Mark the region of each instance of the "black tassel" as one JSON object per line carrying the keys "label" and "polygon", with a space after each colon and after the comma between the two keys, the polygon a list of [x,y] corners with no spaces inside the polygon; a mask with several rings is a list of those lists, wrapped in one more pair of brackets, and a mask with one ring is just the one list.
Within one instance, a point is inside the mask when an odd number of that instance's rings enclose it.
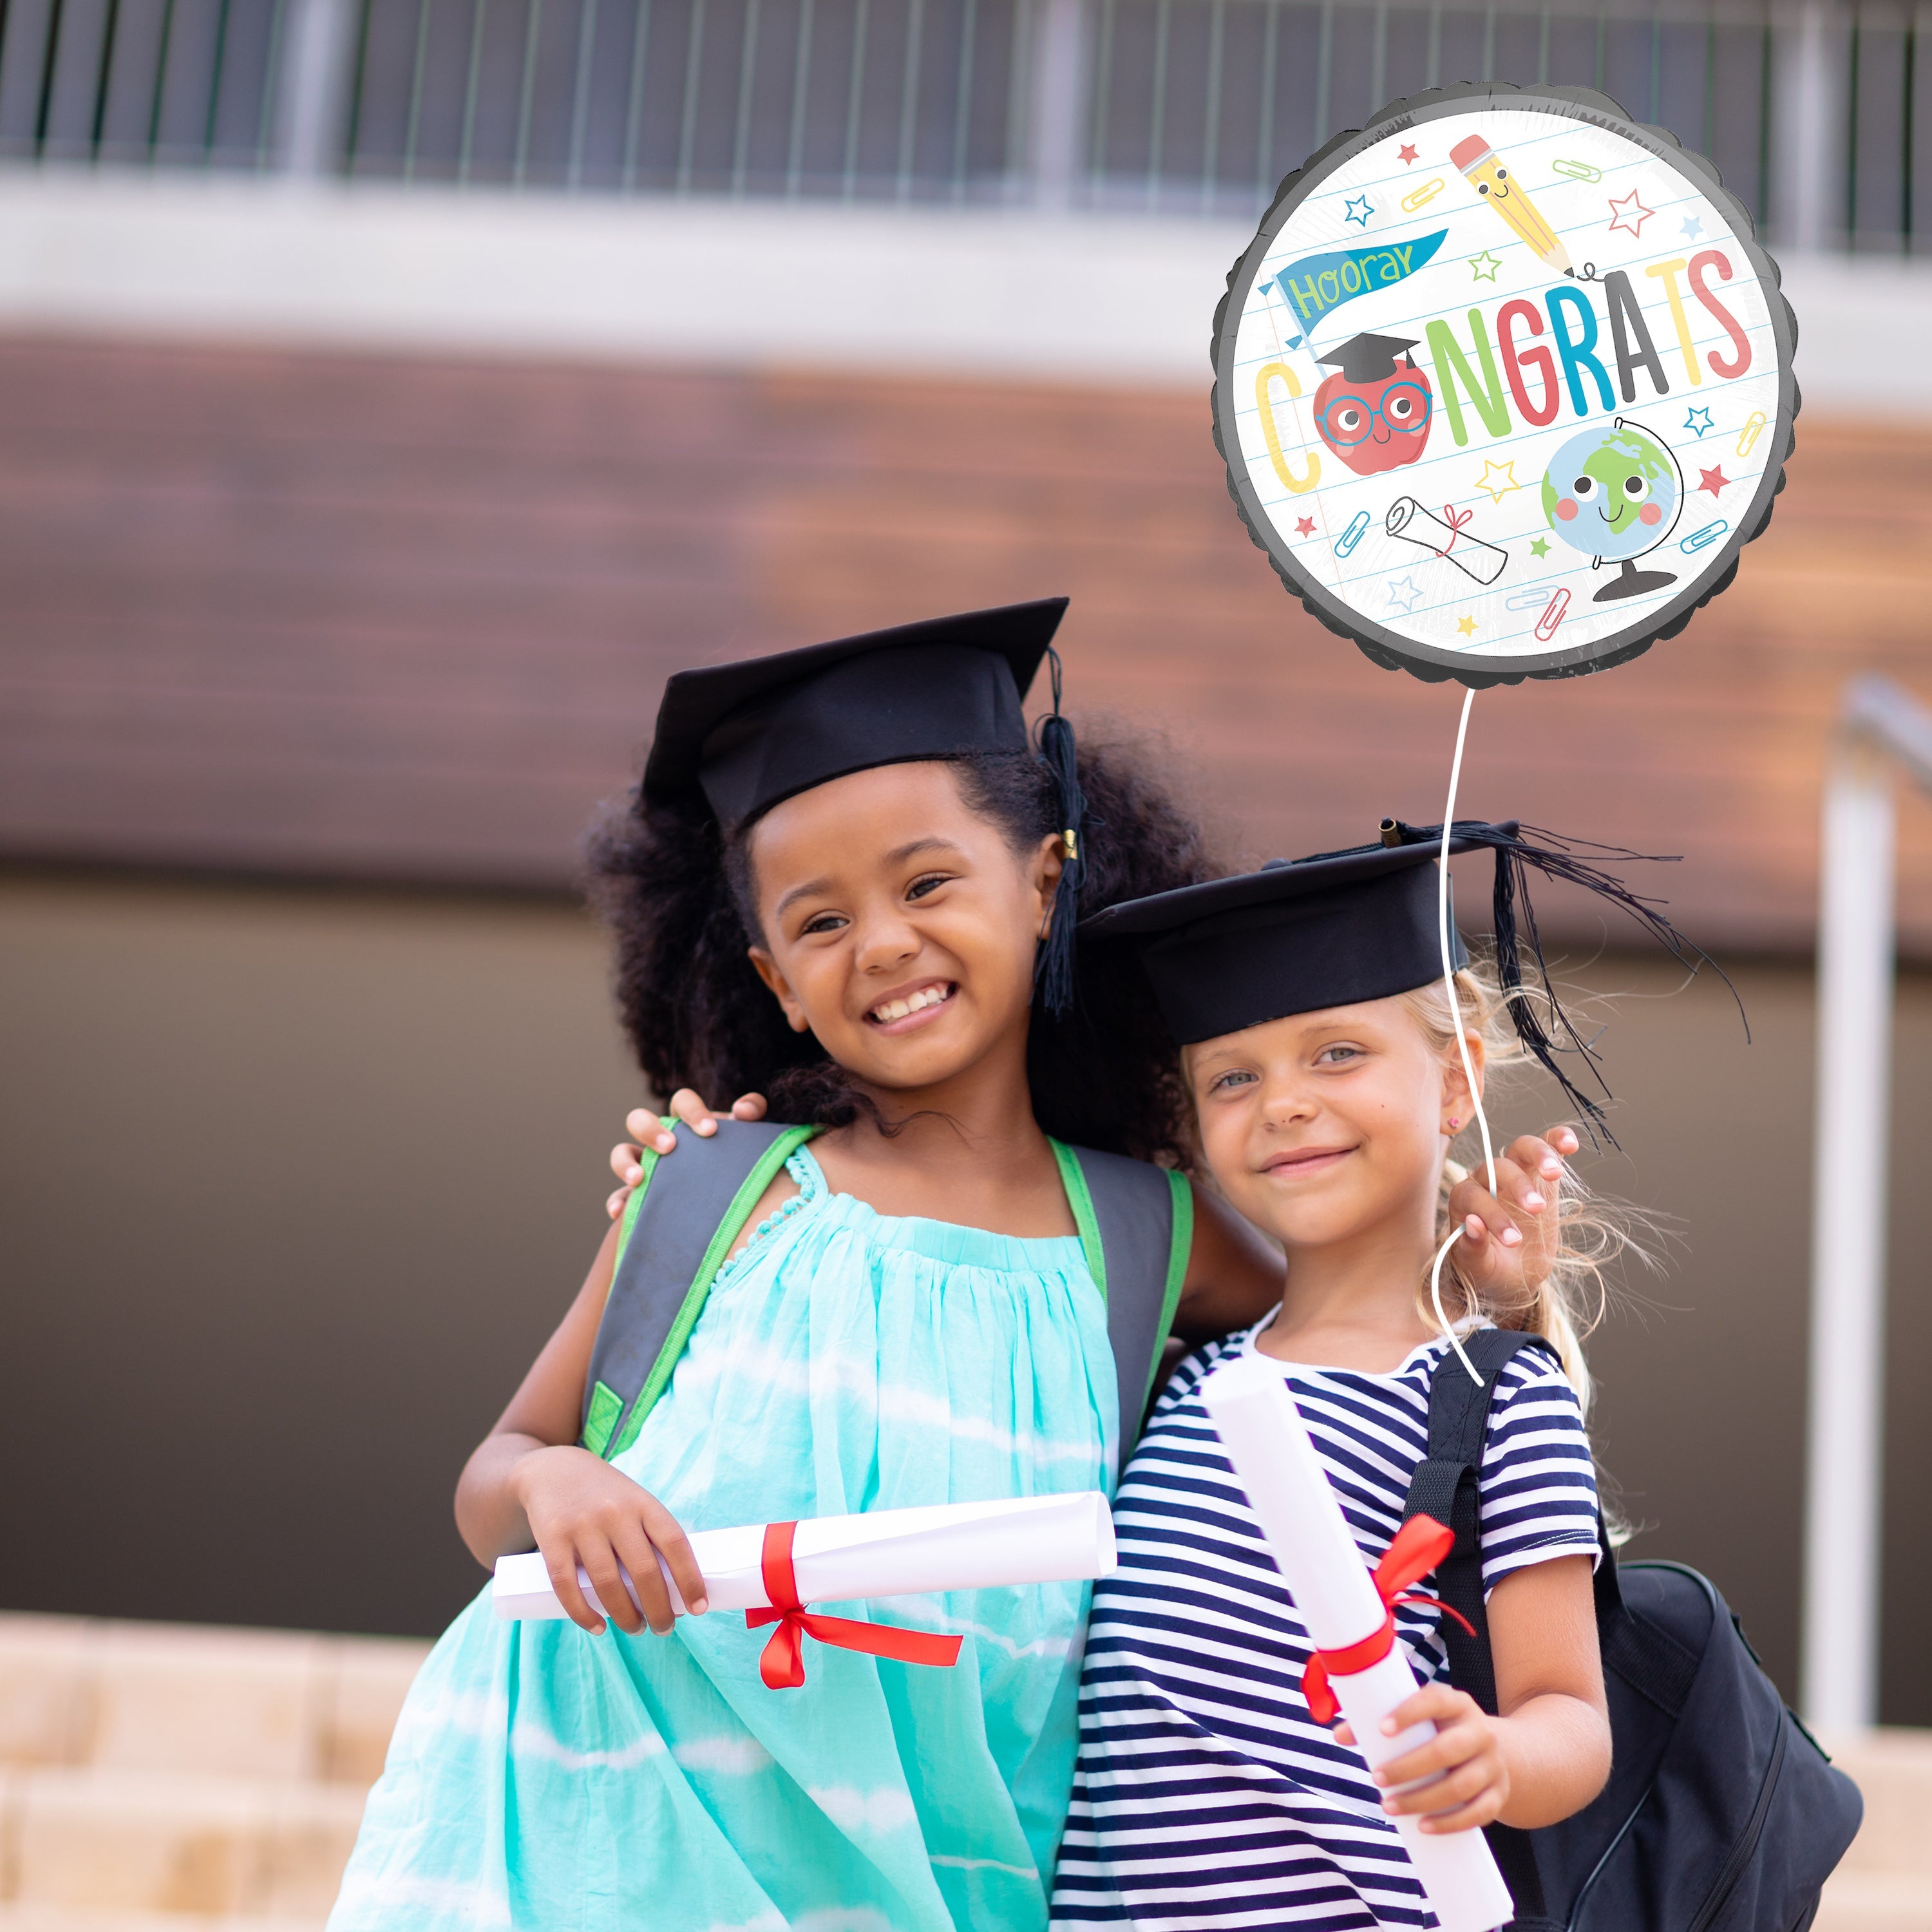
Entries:
{"label": "black tassel", "polygon": [[[1488,847],[1496,856],[1492,921],[1498,977],[1515,1031],[1526,1048],[1582,1112],[1587,1131],[1616,1146],[1600,1106],[1572,1081],[1557,1063],[1557,1054],[1578,1054],[1605,1100],[1612,1098],[1593,1045],[1580,1035],[1557,998],[1551,980],[1528,886],[1529,869],[1582,886],[1626,912],[1661,947],[1693,974],[1708,964],[1724,980],[1745,1018],[1736,988],[1708,954],[1684,937],[1658,908],[1664,902],[1640,896],[1603,867],[1638,862],[1676,862],[1678,855],[1648,855],[1509,823],[1457,820],[1450,829],[1454,845]],[[1401,843],[1441,846],[1442,828],[1397,824]],[[1532,991],[1523,982],[1524,952],[1533,956],[1540,986]],[[1550,1024],[1540,1009],[1546,1003]]]}
{"label": "black tassel", "polygon": [[1048,934],[1038,952],[1035,968],[1035,989],[1054,1018],[1064,1018],[1075,1004],[1074,950],[1078,896],[1084,877],[1085,802],[1078,779],[1074,728],[1061,713],[1062,667],[1058,652],[1049,646],[1048,652],[1054,710],[1038,726],[1038,753],[1053,774],[1058,794],[1060,826],[1067,853],[1052,905]]}

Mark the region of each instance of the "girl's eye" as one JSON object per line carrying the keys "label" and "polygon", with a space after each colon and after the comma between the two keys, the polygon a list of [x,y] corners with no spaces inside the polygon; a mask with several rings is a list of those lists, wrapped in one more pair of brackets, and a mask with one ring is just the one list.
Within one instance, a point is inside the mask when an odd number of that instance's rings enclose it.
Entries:
{"label": "girl's eye", "polygon": [[914,880],[908,888],[907,896],[912,899],[920,898],[929,894],[931,891],[948,882],[948,875],[934,874],[922,876]]}
{"label": "girl's eye", "polygon": [[1210,1083],[1209,1093],[1229,1090],[1238,1086],[1252,1083],[1256,1077],[1251,1072],[1244,1070],[1233,1070],[1216,1076]]}
{"label": "girl's eye", "polygon": [[801,930],[801,936],[826,933],[838,930],[846,922],[842,915],[828,911],[815,916],[806,922]]}
{"label": "girl's eye", "polygon": [[1339,1044],[1324,1049],[1316,1056],[1316,1064],[1339,1065],[1360,1057],[1360,1050],[1352,1046]]}

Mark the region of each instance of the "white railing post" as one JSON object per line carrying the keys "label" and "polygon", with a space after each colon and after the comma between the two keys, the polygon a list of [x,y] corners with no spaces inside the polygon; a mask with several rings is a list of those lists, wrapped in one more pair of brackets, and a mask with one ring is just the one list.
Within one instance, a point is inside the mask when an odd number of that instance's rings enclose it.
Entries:
{"label": "white railing post", "polygon": [[1781,16],[1776,30],[1771,116],[1773,162],[1770,214],[1774,232],[1784,248],[1809,250],[1830,247],[1844,226],[1845,165],[1845,30],[1834,8],[1823,0],[1803,0]]}
{"label": "white railing post", "polygon": [[1882,1413],[1882,1347],[1894,884],[1891,772],[1882,752],[1868,741],[1847,736],[1833,747],[1824,793],[1819,940],[1812,1300],[1810,1340],[1810,1448],[1806,1502],[1802,1702],[1809,1721],[1838,1731],[1876,1722]]}
{"label": "white railing post", "polygon": [[292,0],[276,77],[276,154],[283,170],[292,178],[313,181],[333,171],[342,158],[346,141],[355,54],[356,9],[349,0]]}
{"label": "white railing post", "polygon": [[1889,1094],[1895,952],[1894,772],[1932,793],[1932,712],[1888,680],[1868,676],[1848,689],[1828,755],[1822,808],[1817,996],[1816,1125],[1801,1700],[1808,1720],[1840,1732],[1872,1725],[1878,1717]]}
{"label": "white railing post", "polygon": [[1034,201],[1040,208],[1059,210],[1071,206],[1084,161],[1088,136],[1090,51],[1086,0],[1044,0],[1039,8],[1030,68],[1030,96],[1028,104],[1029,166]]}

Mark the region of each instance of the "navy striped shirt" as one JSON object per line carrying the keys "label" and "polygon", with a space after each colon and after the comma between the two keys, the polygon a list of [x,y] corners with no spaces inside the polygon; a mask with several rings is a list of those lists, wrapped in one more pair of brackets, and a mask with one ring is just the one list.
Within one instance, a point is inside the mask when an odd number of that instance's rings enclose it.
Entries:
{"label": "navy striped shirt", "polygon": [[[1311,1645],[1198,1398],[1200,1380],[1220,1360],[1252,1346],[1253,1329],[1199,1349],[1176,1369],[1121,1482],[1114,1509],[1120,1566],[1094,1589],[1081,1692],[1079,1762],[1052,1902],[1054,1924],[1130,1924],[1158,1932],[1287,1925],[1341,1932],[1382,1925],[1434,1926],[1363,1761],[1312,1720],[1300,1682]],[[1480,1481],[1485,1592],[1513,1570],[1550,1558],[1597,1552],[1596,1492],[1589,1448],[1577,1400],[1549,1352],[1530,1347],[1504,1367],[1492,1400]],[[1439,1364],[1462,1372],[1444,1341],[1420,1346],[1389,1374],[1281,1364],[1366,1562],[1378,1561],[1399,1527],[1411,1476],[1426,1453],[1429,1385]],[[1397,1612],[1398,1635],[1423,1678],[1447,1677],[1438,1611],[1406,1605]]]}

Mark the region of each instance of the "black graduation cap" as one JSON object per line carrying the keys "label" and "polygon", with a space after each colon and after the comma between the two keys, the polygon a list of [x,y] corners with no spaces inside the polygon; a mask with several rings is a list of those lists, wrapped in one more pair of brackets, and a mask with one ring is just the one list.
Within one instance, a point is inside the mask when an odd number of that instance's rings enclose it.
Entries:
{"label": "black graduation cap", "polygon": [[881,766],[984,752],[1029,750],[1022,701],[1043,659],[1052,660],[1053,712],[1040,723],[1039,753],[1054,776],[1069,855],[1060,874],[1049,932],[1036,959],[1036,980],[1051,1011],[1063,1016],[1072,1004],[1076,904],[1084,879],[1084,801],[1078,779],[1073,728],[1060,712],[1060,667],[1051,643],[1070,600],[1058,597],[920,621],[755,659],[678,672],[667,683],[640,787],[646,802],[692,802],[734,830],[788,798],[833,778]]}
{"label": "black graduation cap", "polygon": [[[1082,938],[1132,941],[1175,1041],[1190,1045],[1296,1014],[1385,998],[1438,980],[1443,971],[1438,917],[1442,826],[1416,826],[1388,819],[1376,844],[1322,854],[1112,906],[1082,923]],[[1592,1048],[1576,1033],[1554,994],[1526,886],[1528,868],[1582,886],[1622,908],[1671,954],[1693,970],[1708,958],[1646,900],[1578,852],[1617,865],[1649,856],[1504,823],[1466,820],[1450,827],[1450,854],[1490,849],[1497,860],[1492,910],[1498,974],[1518,1037],[1592,1122],[1601,1120],[1601,1108],[1572,1082],[1552,1058],[1556,1051],[1580,1052],[1601,1088]],[[1520,967],[1522,951],[1533,955],[1541,986],[1526,988]],[[1454,926],[1452,900],[1450,947],[1456,966],[1468,957]]]}
{"label": "black graduation cap", "polygon": [[984,751],[1025,750],[1029,744],[1022,703],[1068,604],[1064,597],[934,618],[758,658],[676,672],[667,683],[643,780],[644,796],[655,802],[698,796],[724,825],[736,829],[782,800],[835,778],[880,766]]}
{"label": "black graduation cap", "polygon": [[1396,359],[1417,346],[1415,339],[1395,338],[1366,332],[1351,338],[1332,352],[1315,358],[1322,364],[1339,364],[1345,379],[1353,383],[1371,383],[1396,374]]}

